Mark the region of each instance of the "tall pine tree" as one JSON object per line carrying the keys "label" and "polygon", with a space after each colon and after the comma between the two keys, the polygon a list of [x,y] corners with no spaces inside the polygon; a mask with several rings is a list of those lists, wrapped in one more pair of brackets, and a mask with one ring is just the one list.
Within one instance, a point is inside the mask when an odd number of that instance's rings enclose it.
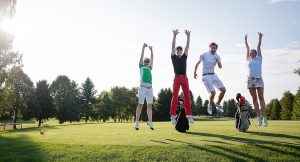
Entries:
{"label": "tall pine tree", "polygon": [[278,99],[274,99],[273,101],[271,115],[271,119],[275,120],[279,120],[280,118],[280,113],[282,108],[280,103]]}
{"label": "tall pine tree", "polygon": [[292,115],[293,105],[294,96],[290,91],[286,91],[283,95],[283,97],[280,102],[280,103],[282,107],[282,109],[280,113],[280,118],[283,120],[290,120]]}
{"label": "tall pine tree", "polygon": [[37,109],[35,113],[36,114],[35,116],[38,122],[38,126],[41,126],[41,124],[44,120],[48,120],[49,118],[54,117],[55,111],[53,103],[53,99],[50,95],[49,85],[48,84],[46,80],[42,80],[42,81],[37,82],[36,86],[37,86],[35,93],[35,94],[37,101],[38,104]]}
{"label": "tall pine tree", "polygon": [[92,110],[93,105],[95,105],[96,101],[96,96],[95,96],[97,92],[95,89],[95,87],[91,79],[88,77],[82,85],[81,92],[81,102],[83,105],[84,110],[85,122],[87,122],[87,120],[93,115],[90,113],[94,112]]}

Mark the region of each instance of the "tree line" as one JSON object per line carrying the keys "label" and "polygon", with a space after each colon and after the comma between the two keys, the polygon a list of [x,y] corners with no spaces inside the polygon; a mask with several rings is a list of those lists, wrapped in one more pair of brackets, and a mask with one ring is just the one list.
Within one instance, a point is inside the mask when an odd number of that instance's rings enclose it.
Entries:
{"label": "tree line", "polygon": [[[266,111],[269,118],[275,120],[299,120],[300,118],[300,86],[295,94],[293,94],[289,91],[287,91],[283,93],[283,97],[280,100],[276,99],[272,99],[266,106]],[[294,73],[298,75],[300,78],[300,68],[294,70]]]}

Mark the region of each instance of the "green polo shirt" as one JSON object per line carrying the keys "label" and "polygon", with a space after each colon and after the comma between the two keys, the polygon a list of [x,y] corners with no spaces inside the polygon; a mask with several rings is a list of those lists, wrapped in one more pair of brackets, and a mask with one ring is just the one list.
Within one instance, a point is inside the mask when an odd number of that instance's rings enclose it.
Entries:
{"label": "green polo shirt", "polygon": [[141,79],[141,83],[145,83],[152,84],[152,76],[151,72],[152,68],[151,66],[147,67],[142,64],[139,64],[140,74]]}

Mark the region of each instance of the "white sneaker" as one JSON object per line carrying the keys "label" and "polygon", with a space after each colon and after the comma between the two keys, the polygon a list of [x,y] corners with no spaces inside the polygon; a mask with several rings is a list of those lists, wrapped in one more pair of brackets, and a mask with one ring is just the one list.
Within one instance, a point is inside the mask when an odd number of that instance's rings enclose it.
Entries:
{"label": "white sneaker", "polygon": [[153,123],[149,121],[148,120],[147,125],[151,128],[149,129],[154,130],[153,125]]}
{"label": "white sneaker", "polygon": [[139,130],[139,123],[137,121],[135,124],[135,129],[138,130]]}
{"label": "white sneaker", "polygon": [[268,122],[266,117],[263,117],[264,122],[264,126],[267,127],[268,126]]}
{"label": "white sneaker", "polygon": [[186,117],[190,123],[194,123],[194,121],[192,115],[187,115]]}
{"label": "white sneaker", "polygon": [[261,126],[262,124],[262,118],[263,118],[261,114],[258,118],[257,116],[258,120],[258,126]]}
{"label": "white sneaker", "polygon": [[224,112],[224,111],[221,105],[216,105],[217,112],[218,111],[222,113]]}
{"label": "white sneaker", "polygon": [[207,110],[208,114],[210,114],[211,116],[212,112],[212,106],[208,106]]}
{"label": "white sneaker", "polygon": [[175,115],[171,115],[171,122],[174,126],[176,123],[176,116]]}

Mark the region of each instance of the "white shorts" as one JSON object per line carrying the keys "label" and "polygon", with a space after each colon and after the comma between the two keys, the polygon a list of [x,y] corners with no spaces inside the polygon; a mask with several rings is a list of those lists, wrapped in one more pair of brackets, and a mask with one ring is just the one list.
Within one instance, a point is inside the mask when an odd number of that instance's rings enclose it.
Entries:
{"label": "white shorts", "polygon": [[213,91],[215,91],[214,86],[219,89],[224,87],[224,86],[222,82],[218,77],[216,74],[212,74],[214,75],[204,75],[202,78],[202,80],[208,92],[211,93]]}
{"label": "white shorts", "polygon": [[152,87],[150,88],[146,88],[145,86],[141,86],[139,87],[138,96],[138,103],[140,104],[144,104],[144,100],[146,97],[147,104],[153,104],[153,91]]}

